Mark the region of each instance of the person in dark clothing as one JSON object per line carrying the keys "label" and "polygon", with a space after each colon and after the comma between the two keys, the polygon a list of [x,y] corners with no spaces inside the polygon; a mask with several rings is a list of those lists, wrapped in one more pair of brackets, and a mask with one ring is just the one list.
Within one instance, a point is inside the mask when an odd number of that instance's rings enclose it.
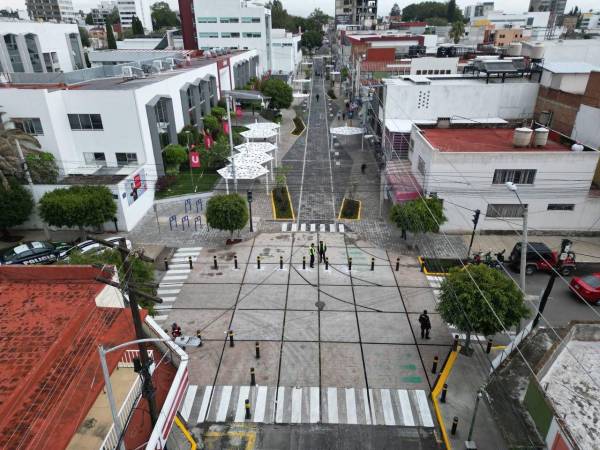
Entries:
{"label": "person in dark clothing", "polygon": [[175,338],[181,336],[182,332],[181,333],[181,328],[177,323],[173,323],[171,329],[171,333],[174,339]]}
{"label": "person in dark clothing", "polygon": [[342,114],[342,119],[344,122],[346,118],[346,114],[344,111]]}
{"label": "person in dark clothing", "polygon": [[422,313],[419,317],[419,321],[421,329],[421,338],[428,339],[430,339],[429,333],[430,333],[431,326],[431,322],[426,309]]}
{"label": "person in dark clothing", "polygon": [[361,166],[361,173],[364,174],[365,174],[366,168],[367,167],[366,164],[363,163]]}
{"label": "person in dark clothing", "polygon": [[327,248],[327,246],[323,241],[319,241],[319,263],[323,263],[325,260]]}
{"label": "person in dark clothing", "polygon": [[316,101],[319,102],[320,95],[318,94],[316,94]]}
{"label": "person in dark clothing", "polygon": [[310,268],[314,268],[315,256],[315,248],[314,243],[311,243],[311,245],[309,249],[310,263]]}

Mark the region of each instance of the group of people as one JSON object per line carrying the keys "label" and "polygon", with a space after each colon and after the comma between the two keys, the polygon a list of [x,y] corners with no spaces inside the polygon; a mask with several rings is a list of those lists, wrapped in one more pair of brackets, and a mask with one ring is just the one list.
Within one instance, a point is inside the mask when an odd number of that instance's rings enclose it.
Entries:
{"label": "group of people", "polygon": [[315,254],[318,249],[319,262],[319,263],[323,263],[325,261],[326,257],[327,246],[322,240],[320,241],[319,242],[319,246],[316,250],[314,243],[311,243],[309,250],[310,264],[310,268],[314,268],[315,258]]}

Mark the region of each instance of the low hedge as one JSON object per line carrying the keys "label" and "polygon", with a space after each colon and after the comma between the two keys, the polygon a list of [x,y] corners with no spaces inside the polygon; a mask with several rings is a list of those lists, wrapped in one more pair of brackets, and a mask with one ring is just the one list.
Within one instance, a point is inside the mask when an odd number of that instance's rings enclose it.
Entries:
{"label": "low hedge", "polygon": [[346,198],[343,201],[340,213],[340,219],[349,219],[354,220],[359,219],[360,215],[360,211],[361,203],[360,201]]}
{"label": "low hedge", "polygon": [[272,192],[275,217],[275,219],[294,219],[293,209],[288,192],[287,187],[283,187],[278,187],[274,188]]}

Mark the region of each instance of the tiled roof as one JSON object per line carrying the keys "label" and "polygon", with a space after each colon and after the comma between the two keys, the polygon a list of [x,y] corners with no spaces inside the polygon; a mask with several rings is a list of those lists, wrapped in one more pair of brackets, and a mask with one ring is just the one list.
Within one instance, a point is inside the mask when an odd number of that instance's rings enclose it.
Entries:
{"label": "tiled roof", "polygon": [[[108,346],[134,339],[134,330],[127,310],[116,308],[97,308],[95,299],[105,286],[94,280],[102,271],[88,266],[13,266],[0,268],[0,374],[0,441],[4,448],[39,449],[64,449],[103,387],[97,349],[100,343]],[[109,357],[109,370],[114,368],[122,353],[116,352]]]}

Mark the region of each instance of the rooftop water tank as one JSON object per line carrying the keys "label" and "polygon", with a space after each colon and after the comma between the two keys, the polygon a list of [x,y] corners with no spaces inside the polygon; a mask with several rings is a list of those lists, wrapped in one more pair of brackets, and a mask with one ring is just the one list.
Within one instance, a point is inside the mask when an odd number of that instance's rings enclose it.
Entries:
{"label": "rooftop water tank", "polygon": [[538,147],[542,147],[546,145],[548,139],[549,131],[548,129],[544,128],[538,128],[534,130],[534,146]]}
{"label": "rooftop water tank", "polygon": [[514,129],[513,144],[516,147],[524,147],[528,146],[531,141],[532,133],[533,135],[533,130],[529,128],[524,127]]}
{"label": "rooftop water tank", "polygon": [[522,52],[522,44],[519,42],[511,42],[508,49],[507,54],[509,56],[520,56]]}
{"label": "rooftop water tank", "polygon": [[584,150],[584,146],[582,144],[576,143],[572,145],[571,150],[574,152],[581,152]]}

